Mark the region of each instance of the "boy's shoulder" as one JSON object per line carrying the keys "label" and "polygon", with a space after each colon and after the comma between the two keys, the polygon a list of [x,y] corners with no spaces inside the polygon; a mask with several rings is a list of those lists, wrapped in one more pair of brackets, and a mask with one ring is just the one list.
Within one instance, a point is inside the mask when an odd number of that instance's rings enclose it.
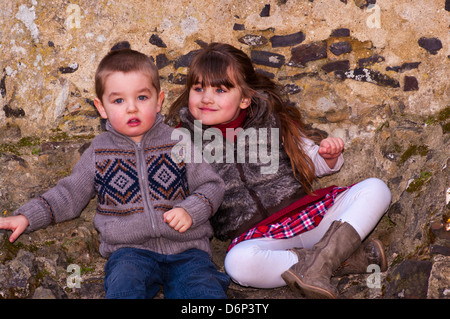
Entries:
{"label": "boy's shoulder", "polygon": [[106,144],[104,143],[109,144],[108,142],[112,142],[112,139],[113,137],[111,132],[106,131],[104,132],[103,132],[94,137],[91,142],[91,145],[95,146],[95,147],[104,145]]}
{"label": "boy's shoulder", "polygon": [[163,122],[159,122],[157,126],[157,130],[152,135],[151,133],[150,139],[156,139],[161,141],[162,143],[167,144],[175,144],[183,140],[185,135],[186,135],[185,132],[181,131],[177,128],[175,128]]}

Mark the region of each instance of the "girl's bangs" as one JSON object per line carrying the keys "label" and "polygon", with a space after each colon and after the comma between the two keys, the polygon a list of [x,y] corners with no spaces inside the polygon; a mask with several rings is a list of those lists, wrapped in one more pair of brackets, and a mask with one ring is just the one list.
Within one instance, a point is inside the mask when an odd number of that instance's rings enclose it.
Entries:
{"label": "girl's bangs", "polygon": [[235,81],[230,77],[231,73],[231,64],[224,56],[212,54],[201,57],[191,66],[189,74],[188,83],[189,87],[199,84],[203,87],[211,86],[212,87],[225,87],[228,89],[236,87]]}

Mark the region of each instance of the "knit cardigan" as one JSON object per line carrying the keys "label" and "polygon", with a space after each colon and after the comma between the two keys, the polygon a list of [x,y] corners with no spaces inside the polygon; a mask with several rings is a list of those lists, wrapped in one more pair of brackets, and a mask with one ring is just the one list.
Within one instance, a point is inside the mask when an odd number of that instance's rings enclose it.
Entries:
{"label": "knit cardigan", "polygon": [[[26,231],[31,231],[77,217],[93,196],[97,194],[97,210],[93,222],[100,235],[100,253],[106,257],[121,247],[131,247],[145,249],[162,254],[176,254],[195,247],[211,254],[210,241],[212,230],[209,219],[217,210],[223,198],[224,190],[224,182],[206,162],[192,163],[183,160],[183,151],[190,148],[180,148],[180,134],[174,134],[179,140],[172,140],[172,128],[163,123],[163,117],[158,114],[154,125],[143,137],[139,144],[115,131],[107,121],[107,131],[97,136],[74,167],[71,175],[59,181],[56,186],[18,209],[13,214],[22,214],[28,218],[29,225]],[[191,215],[194,224],[185,232],[181,234],[163,221],[163,213],[175,207],[182,207]],[[176,145],[176,159],[171,155]]]}
{"label": "knit cardigan", "polygon": [[[235,141],[231,147],[235,153],[235,159],[238,151],[244,147],[246,151],[246,161],[242,162],[235,161],[231,163],[225,159],[219,162],[217,161],[211,164],[225,182],[225,194],[223,202],[218,211],[211,220],[215,236],[222,240],[232,239],[250,229],[261,221],[307,195],[299,182],[294,178],[290,159],[285,151],[281,138],[281,132],[279,132],[279,140],[274,143],[270,131],[279,129],[280,124],[277,116],[273,113],[269,115],[264,103],[261,103],[254,114],[245,121],[241,132],[237,134],[238,138],[246,130],[251,128],[256,130],[267,129],[267,138],[257,140],[260,148],[264,142],[263,149],[278,153],[278,167],[275,172],[263,174],[261,169],[268,166],[269,164],[261,162],[259,158],[256,162],[250,162],[248,153],[254,140],[242,145]],[[301,146],[314,163],[316,176],[327,175],[338,171],[343,164],[343,156],[339,157],[338,162],[334,168],[330,169],[322,157],[318,155],[318,146],[305,137]],[[193,133],[195,122],[188,108],[184,107],[179,111],[180,126]],[[203,144],[204,149],[211,142],[204,139]],[[203,131],[211,128],[207,126],[202,126]],[[230,143],[230,141],[224,139],[224,143]]]}

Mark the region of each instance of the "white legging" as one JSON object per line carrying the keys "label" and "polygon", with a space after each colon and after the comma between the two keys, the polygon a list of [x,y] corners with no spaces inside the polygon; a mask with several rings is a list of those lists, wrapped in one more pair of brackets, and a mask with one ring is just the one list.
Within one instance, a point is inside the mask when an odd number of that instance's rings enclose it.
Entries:
{"label": "white legging", "polygon": [[384,182],[375,178],[369,178],[355,185],[348,190],[338,195],[333,206],[328,210],[320,224],[316,228],[289,239],[279,239],[261,238],[244,241],[236,245],[227,254],[225,260],[225,270],[235,282],[243,286],[248,286],[258,288],[274,288],[286,285],[280,275],[298,261],[296,254],[288,250],[295,247],[310,248],[321,239],[333,221],[340,220],[353,226],[363,240],[375,227],[390,205],[391,197],[390,191]]}

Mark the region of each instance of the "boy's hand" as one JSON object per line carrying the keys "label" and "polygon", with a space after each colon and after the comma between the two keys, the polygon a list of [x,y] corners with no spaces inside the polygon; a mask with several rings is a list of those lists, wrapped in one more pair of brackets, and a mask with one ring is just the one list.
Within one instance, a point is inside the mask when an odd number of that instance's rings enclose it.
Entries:
{"label": "boy's hand", "polygon": [[191,227],[192,223],[192,218],[186,210],[182,208],[174,208],[164,213],[163,218],[164,216],[164,222],[168,223],[170,227],[179,232],[182,233],[189,229]]}
{"label": "boy's hand", "polygon": [[0,218],[0,229],[5,229],[12,230],[13,232],[9,239],[11,243],[15,241],[24,231],[28,226],[29,225],[29,221],[28,220],[25,216],[21,215],[16,215],[18,216],[4,217]]}
{"label": "boy's hand", "polygon": [[344,148],[344,143],[342,139],[340,138],[328,137],[330,138],[323,139],[320,144],[318,152],[320,156],[324,158],[330,168],[334,168],[338,158],[342,152]]}

